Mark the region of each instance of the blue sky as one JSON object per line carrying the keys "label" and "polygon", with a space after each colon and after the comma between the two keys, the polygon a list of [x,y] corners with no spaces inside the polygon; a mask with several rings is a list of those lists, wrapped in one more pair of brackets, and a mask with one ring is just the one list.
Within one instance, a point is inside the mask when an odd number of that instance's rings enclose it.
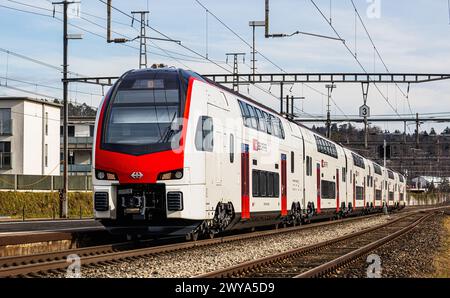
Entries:
{"label": "blue sky", "polygon": [[[373,1],[354,0],[363,20],[383,58],[391,72],[450,73],[450,26],[447,0],[378,0],[380,4],[379,18],[371,18],[367,11]],[[240,65],[241,72],[249,72],[250,58],[250,48],[209,15],[207,32],[205,10],[194,0],[114,0],[112,5],[128,13],[133,10],[150,10],[149,24],[174,39],[181,40],[184,45],[202,54],[206,55],[206,31],[208,36],[208,56],[228,70],[231,66],[225,64],[225,52],[247,52],[246,63]],[[48,0],[0,0],[0,48],[16,52],[55,65],[62,65],[62,23],[51,17],[53,8]],[[138,67],[138,42],[132,42],[128,46],[105,43],[105,27],[106,6],[98,0],[81,0],[81,19],[70,19],[69,33],[83,33],[83,40],[70,42],[70,70],[87,76],[104,75],[119,75],[130,69]],[[284,39],[263,39],[263,28],[257,28],[257,49],[288,72],[361,72],[362,70],[341,42],[298,35]],[[376,57],[372,46],[358,20],[355,33],[355,13],[350,0],[332,0],[330,9],[330,0],[314,0],[328,19],[331,15],[333,25],[362,63],[368,71],[385,71],[381,61]],[[309,0],[271,0],[271,33],[291,33],[297,30],[333,36],[334,32]],[[55,70],[0,52],[0,81],[3,86],[6,82],[5,77],[9,78],[8,85],[61,98],[61,90],[10,81],[14,79],[60,88],[60,73]],[[264,0],[229,1],[201,0],[204,5],[247,41],[251,42],[251,31],[247,21],[264,19]],[[191,69],[201,73],[223,72],[223,70],[173,43],[155,41],[155,47],[149,47],[149,61]],[[410,96],[411,107],[414,113],[450,112],[450,81],[412,86]],[[334,92],[334,100],[346,115],[356,115],[362,102],[361,86],[357,85],[339,85]],[[292,89],[294,95],[307,97],[303,104],[305,113],[316,115],[324,115],[326,99],[322,94],[302,85],[295,85]],[[101,98],[101,88],[73,83],[70,94],[71,100],[97,106]],[[380,89],[399,114],[409,114],[406,100],[395,86],[379,85]],[[131,19],[114,10],[113,15],[113,30],[129,37],[136,37],[139,33],[131,25]],[[369,92],[369,104],[374,115],[395,113],[373,86]],[[253,87],[249,87],[250,95],[270,106],[278,107],[279,88],[273,85],[270,89],[272,96]],[[259,56],[257,65],[259,72],[278,72],[276,68]],[[0,86],[0,96],[26,94]],[[47,17],[12,10],[7,7],[51,15]],[[309,85],[323,93],[327,93],[323,84]],[[446,125],[426,124],[423,129],[440,128]],[[403,125],[381,124],[384,129],[394,129]],[[157,47],[167,49],[176,60],[170,58]],[[332,115],[343,116],[333,104]],[[56,17],[61,17],[61,7],[56,7]],[[149,29],[148,34],[153,37],[162,37]],[[247,87],[242,87],[241,92],[247,93]],[[401,90],[406,91],[406,86],[400,86]],[[37,6],[28,7],[19,3]],[[80,27],[91,32],[83,32]]]}

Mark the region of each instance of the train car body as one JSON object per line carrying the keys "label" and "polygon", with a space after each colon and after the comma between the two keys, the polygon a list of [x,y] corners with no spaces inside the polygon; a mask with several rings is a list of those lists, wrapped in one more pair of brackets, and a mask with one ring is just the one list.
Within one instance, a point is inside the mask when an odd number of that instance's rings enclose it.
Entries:
{"label": "train car body", "polygon": [[109,91],[102,102],[97,115],[95,133],[93,181],[95,217],[110,229],[122,230],[126,229],[178,232],[192,234],[215,234],[226,230],[284,223],[297,224],[319,216],[340,216],[382,206],[375,192],[388,180],[390,192],[399,199],[403,188],[395,189],[395,177],[387,180],[388,173],[381,175],[377,174],[371,161],[281,116],[276,112],[251,99],[215,84],[192,72],[169,68],[130,71],[123,75]]}

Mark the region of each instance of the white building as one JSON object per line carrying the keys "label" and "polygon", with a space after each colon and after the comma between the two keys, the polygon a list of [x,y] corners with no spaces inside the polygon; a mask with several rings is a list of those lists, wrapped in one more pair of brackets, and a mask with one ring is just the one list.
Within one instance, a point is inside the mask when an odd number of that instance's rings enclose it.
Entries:
{"label": "white building", "polygon": [[[69,175],[90,175],[92,170],[92,149],[94,129],[95,121],[95,117],[77,116],[69,116],[68,123],[68,148],[69,152],[68,167]],[[63,145],[63,128],[61,125],[61,145]],[[63,156],[63,149],[61,146],[61,160]],[[61,172],[63,169],[61,166]]]}
{"label": "white building", "polygon": [[60,171],[60,119],[61,105],[42,100],[25,97],[0,97],[0,174],[44,175],[59,175]]}

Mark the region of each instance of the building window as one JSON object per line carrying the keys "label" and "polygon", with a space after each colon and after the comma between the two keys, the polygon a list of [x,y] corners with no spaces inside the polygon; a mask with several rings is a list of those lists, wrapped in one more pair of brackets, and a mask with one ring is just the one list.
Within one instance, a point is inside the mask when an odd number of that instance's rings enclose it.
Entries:
{"label": "building window", "polygon": [[70,137],[74,137],[75,135],[75,126],[68,126],[68,136]]}
{"label": "building window", "polygon": [[11,169],[11,142],[0,142],[0,169]]}
{"label": "building window", "polygon": [[44,161],[45,167],[48,167],[48,144],[45,144],[45,150]]}
{"label": "building window", "polygon": [[93,137],[94,135],[94,130],[95,126],[94,125],[90,125],[90,137]]}
{"label": "building window", "polygon": [[0,135],[12,135],[12,128],[11,109],[9,108],[3,108],[5,109],[0,109]]}

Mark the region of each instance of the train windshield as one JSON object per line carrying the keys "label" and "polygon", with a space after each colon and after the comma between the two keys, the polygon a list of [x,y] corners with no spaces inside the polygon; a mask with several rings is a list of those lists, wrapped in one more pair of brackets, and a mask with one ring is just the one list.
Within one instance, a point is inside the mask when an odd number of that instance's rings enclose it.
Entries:
{"label": "train windshield", "polygon": [[127,77],[120,83],[109,105],[103,142],[107,149],[134,154],[143,154],[167,150],[171,150],[171,144],[178,144],[175,139],[179,137],[182,128],[181,124],[182,113],[183,87],[176,71],[161,73],[153,72]]}

